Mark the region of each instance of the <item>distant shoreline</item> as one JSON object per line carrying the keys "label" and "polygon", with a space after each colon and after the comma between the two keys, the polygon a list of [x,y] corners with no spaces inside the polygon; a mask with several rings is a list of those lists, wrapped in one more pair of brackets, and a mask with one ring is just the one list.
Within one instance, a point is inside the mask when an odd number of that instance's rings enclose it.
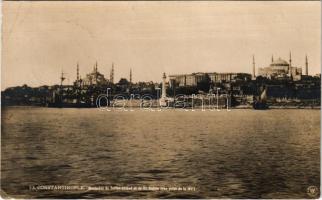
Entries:
{"label": "distant shoreline", "polygon": [[[275,109],[273,110],[282,109],[292,109],[305,110],[303,109],[310,110],[321,110],[321,106],[313,106],[315,107],[309,106],[300,107],[296,106],[269,106],[269,109]],[[51,107],[32,105],[1,105],[1,108],[26,108],[30,107],[35,108],[59,108],[57,107]],[[229,107],[230,110],[255,110],[252,106],[244,105],[241,106]],[[171,108],[173,107],[167,109],[172,110],[182,110],[186,109],[187,110],[191,110],[192,108]],[[63,107],[58,109],[71,109],[69,108],[78,109],[85,109],[81,107]],[[201,110],[203,109],[199,106],[192,109],[197,110]],[[87,107],[87,109],[98,109],[100,108],[94,107]],[[133,106],[132,109],[139,109],[141,108],[137,106]],[[220,108],[221,111],[228,109],[226,108]],[[150,107],[153,109],[157,109],[160,107]],[[131,109],[130,107],[126,107],[124,108],[128,110]],[[121,107],[115,107],[115,109],[121,109]],[[204,110],[211,110],[208,108],[204,108]],[[109,109],[113,110],[113,107],[109,107]],[[216,110],[216,108],[213,108],[211,109]],[[166,109],[161,109],[164,110],[168,110]]]}

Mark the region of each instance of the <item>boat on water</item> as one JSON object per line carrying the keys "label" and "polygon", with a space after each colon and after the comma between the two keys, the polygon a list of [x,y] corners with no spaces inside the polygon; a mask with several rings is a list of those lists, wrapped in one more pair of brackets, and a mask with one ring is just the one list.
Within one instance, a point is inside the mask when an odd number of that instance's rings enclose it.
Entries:
{"label": "boat on water", "polygon": [[269,105],[268,107],[266,100],[267,102],[267,90],[265,87],[264,89],[261,93],[259,97],[254,99],[253,106],[254,109],[259,110],[265,110],[269,108]]}
{"label": "boat on water", "polygon": [[83,101],[79,99],[78,93],[76,94],[76,98],[72,99],[72,100],[65,97],[65,95],[63,89],[63,82],[66,78],[65,79],[64,74],[62,71],[60,79],[60,86],[58,90],[57,91],[53,91],[53,97],[51,102],[47,102],[45,105],[46,107],[57,108],[88,108],[97,107],[97,106],[94,101],[94,97],[90,98],[92,99],[88,101]]}

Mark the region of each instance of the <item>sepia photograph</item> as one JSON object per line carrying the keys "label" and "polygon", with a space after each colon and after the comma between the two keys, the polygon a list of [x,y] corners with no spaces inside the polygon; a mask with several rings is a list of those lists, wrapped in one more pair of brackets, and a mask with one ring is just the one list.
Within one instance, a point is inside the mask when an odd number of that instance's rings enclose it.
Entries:
{"label": "sepia photograph", "polygon": [[321,1],[41,1],[19,1],[2,1],[1,46],[1,198],[6,199],[320,199],[321,67]]}

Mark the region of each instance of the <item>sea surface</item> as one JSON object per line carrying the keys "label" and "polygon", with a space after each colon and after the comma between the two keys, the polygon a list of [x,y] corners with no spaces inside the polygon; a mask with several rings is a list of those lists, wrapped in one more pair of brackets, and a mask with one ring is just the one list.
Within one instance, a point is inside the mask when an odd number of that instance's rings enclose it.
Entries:
{"label": "sea surface", "polygon": [[[2,196],[29,198],[224,198],[309,198],[307,191],[308,186],[320,187],[320,110],[275,109],[262,111],[244,109],[227,111],[195,111],[169,110],[160,112],[144,111],[137,109],[131,112],[119,111],[100,111],[96,109],[66,109],[33,107],[2,107],[1,160],[1,182]],[[96,186],[117,186],[194,187],[196,191],[129,191],[125,190],[93,191],[33,190],[29,187],[41,185]]]}

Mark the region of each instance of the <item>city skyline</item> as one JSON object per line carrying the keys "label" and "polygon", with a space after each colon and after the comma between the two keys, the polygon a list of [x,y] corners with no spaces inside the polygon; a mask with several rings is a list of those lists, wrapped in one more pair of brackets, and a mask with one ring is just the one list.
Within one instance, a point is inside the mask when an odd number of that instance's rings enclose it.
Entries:
{"label": "city skyline", "polygon": [[144,81],[150,81],[161,82],[162,73],[177,74],[200,72],[239,72],[252,73],[252,56],[255,55],[256,69],[256,75],[259,67],[265,67],[269,65],[272,57],[288,60],[289,51],[292,51],[292,65],[305,68],[305,56],[308,56],[310,76],[320,72],[320,2],[183,2],[116,2],[4,2],[2,62],[2,90],[8,87],[25,84],[34,86],[58,84],[61,71],[65,72],[71,84],[76,78],[76,67],[79,62],[80,73],[82,77],[91,72],[96,61],[98,62],[98,70],[108,79],[113,62],[115,70],[115,83],[121,78],[129,78],[131,68],[133,75],[133,82]]}

